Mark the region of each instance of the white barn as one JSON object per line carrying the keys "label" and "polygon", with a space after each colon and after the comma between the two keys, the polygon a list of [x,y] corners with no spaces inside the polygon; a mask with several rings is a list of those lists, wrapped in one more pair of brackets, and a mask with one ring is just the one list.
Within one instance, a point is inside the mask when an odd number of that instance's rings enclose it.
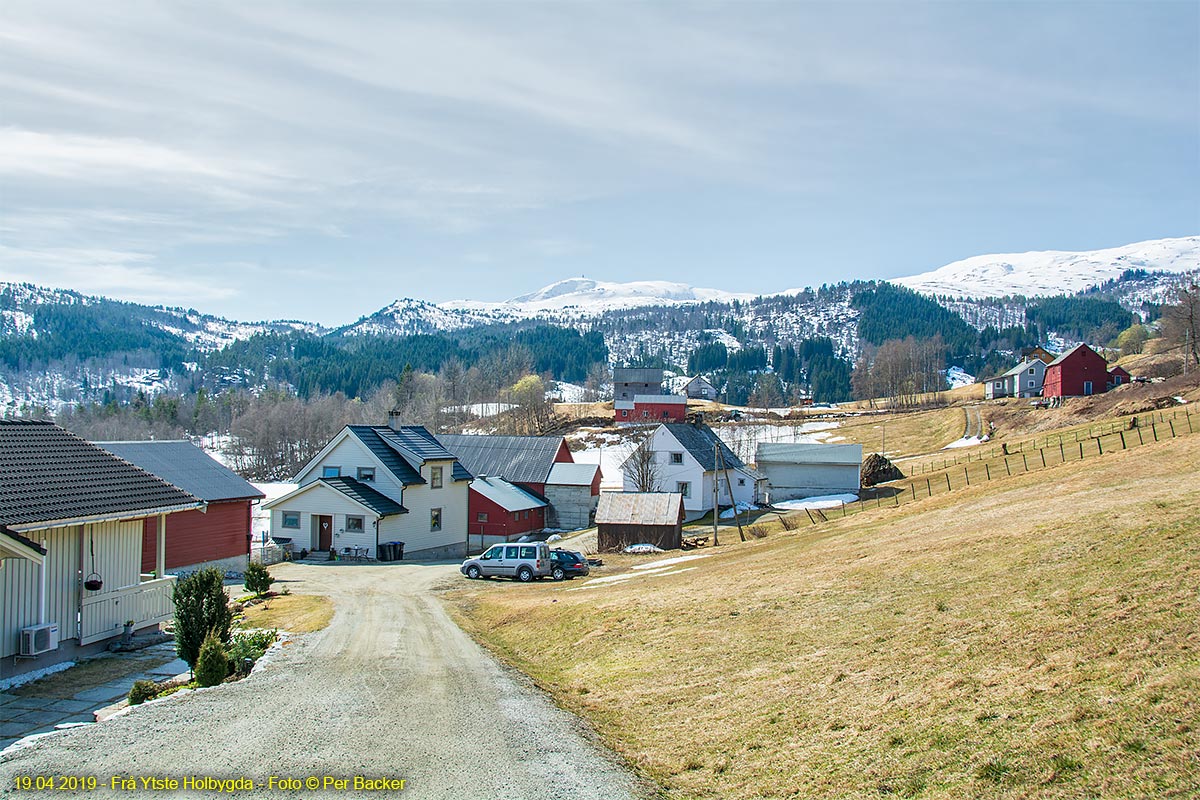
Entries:
{"label": "white barn", "polygon": [[756,468],[766,481],[766,499],[768,503],[825,495],[859,492],[863,448],[857,444],[828,444],[759,442],[756,455]]}

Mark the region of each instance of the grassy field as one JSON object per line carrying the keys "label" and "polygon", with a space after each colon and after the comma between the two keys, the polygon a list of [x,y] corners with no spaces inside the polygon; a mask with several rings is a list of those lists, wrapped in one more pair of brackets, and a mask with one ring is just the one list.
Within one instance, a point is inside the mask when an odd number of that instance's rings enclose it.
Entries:
{"label": "grassy field", "polygon": [[1200,794],[1200,538],[1200,436],[1190,436],[967,488],[895,508],[869,509],[843,520],[701,552],[702,557],[654,571],[633,569],[634,557],[606,558],[605,580],[559,584],[473,583],[448,595],[460,623],[588,720],[607,742],[675,798],[896,797],[1194,797]]}
{"label": "grassy field", "polygon": [[312,595],[287,594],[274,597],[266,602],[244,609],[245,620],[239,627],[251,629],[255,628],[284,630],[293,633],[306,633],[322,629],[328,625],[333,616],[333,606],[328,597]]}
{"label": "grassy field", "polygon": [[880,452],[885,445],[888,454],[907,453],[924,453],[936,451],[962,437],[965,429],[966,417],[963,408],[957,405],[943,408],[923,411],[898,412],[860,417],[846,417],[840,420],[837,430],[831,434],[841,442],[862,444],[866,453]]}

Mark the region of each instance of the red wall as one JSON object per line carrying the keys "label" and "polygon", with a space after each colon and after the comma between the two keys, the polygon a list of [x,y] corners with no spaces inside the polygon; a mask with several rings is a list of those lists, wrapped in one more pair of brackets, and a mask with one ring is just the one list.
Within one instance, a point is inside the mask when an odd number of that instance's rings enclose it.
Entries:
{"label": "red wall", "polygon": [[1043,397],[1066,396],[1084,396],[1084,381],[1092,381],[1092,394],[1105,393],[1110,378],[1107,363],[1103,357],[1089,349],[1080,349],[1060,363],[1047,368],[1043,388]]}
{"label": "red wall", "polygon": [[[634,409],[629,418],[632,421],[643,421],[647,420],[660,422],[664,421],[679,422],[687,421],[687,408],[685,404],[671,403],[634,403]],[[645,411],[649,413],[648,417],[644,415]],[[667,416],[663,416],[665,411]]]}
{"label": "red wall", "polygon": [[[247,500],[210,504],[206,513],[189,511],[172,514],[167,517],[166,532],[166,566],[168,570],[204,562],[249,554],[248,537],[251,531],[251,503]],[[155,569],[157,544],[157,517],[144,519],[142,573],[150,573]]]}
{"label": "red wall", "polygon": [[[510,538],[531,532],[542,530],[545,526],[545,508],[530,509],[526,520],[524,511],[514,512],[508,511],[489,499],[472,490],[469,494],[468,515],[468,533],[472,535],[482,534]],[[480,523],[477,516],[481,512],[488,513],[488,522]],[[513,520],[513,513],[519,514],[520,519]]]}
{"label": "red wall", "polygon": [[574,463],[573,457],[565,439],[560,441],[560,446],[554,459],[554,463]]}

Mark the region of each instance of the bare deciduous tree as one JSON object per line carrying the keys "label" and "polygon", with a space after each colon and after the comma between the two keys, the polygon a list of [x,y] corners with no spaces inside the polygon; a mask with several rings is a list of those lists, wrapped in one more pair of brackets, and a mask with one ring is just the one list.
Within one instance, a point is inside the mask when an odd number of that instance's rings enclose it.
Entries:
{"label": "bare deciduous tree", "polygon": [[638,492],[656,492],[661,491],[661,473],[656,452],[650,447],[654,435],[650,433],[643,437],[622,465],[622,471],[628,483]]}

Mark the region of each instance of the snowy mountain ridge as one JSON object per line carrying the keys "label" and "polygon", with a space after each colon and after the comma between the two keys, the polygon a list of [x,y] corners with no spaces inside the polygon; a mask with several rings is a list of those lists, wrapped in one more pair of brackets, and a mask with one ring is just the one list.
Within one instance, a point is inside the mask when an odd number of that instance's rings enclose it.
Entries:
{"label": "snowy mountain ridge", "polygon": [[1200,236],[1143,241],[1118,247],[1082,252],[1052,251],[983,255],[963,259],[925,273],[890,280],[895,283],[925,294],[962,298],[995,298],[1017,295],[1030,297],[1072,294],[1120,277],[1129,269],[1180,274],[1200,270]]}

